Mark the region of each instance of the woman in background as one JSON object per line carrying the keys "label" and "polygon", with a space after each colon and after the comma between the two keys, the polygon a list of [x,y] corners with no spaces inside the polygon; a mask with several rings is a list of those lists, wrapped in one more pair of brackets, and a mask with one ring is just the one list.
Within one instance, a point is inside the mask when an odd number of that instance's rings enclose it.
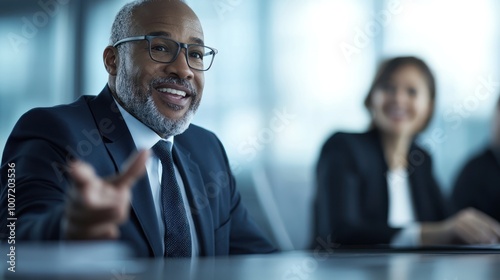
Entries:
{"label": "woman in background", "polygon": [[430,155],[415,143],[416,136],[427,127],[433,114],[436,95],[435,79],[428,66],[420,59],[413,57],[397,57],[382,64],[365,100],[365,106],[369,110],[372,120],[371,127],[368,132],[359,134],[349,133],[335,133],[323,146],[317,168],[317,192],[315,208],[316,238],[328,238],[331,242],[339,244],[359,245],[390,244],[396,246],[411,246],[458,243],[496,243],[500,238],[500,226],[484,214],[474,209],[466,209],[447,219],[445,207],[439,188],[432,173],[432,161]]}

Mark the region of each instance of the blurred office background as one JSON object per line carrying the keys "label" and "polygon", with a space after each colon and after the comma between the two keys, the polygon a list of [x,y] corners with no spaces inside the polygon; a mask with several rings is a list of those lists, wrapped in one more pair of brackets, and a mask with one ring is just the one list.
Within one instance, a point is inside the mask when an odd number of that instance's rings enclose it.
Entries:
{"label": "blurred office background", "polygon": [[[311,209],[314,190],[314,168],[322,143],[335,131],[365,131],[369,120],[363,101],[378,64],[384,58],[400,55],[416,55],[427,61],[434,71],[438,82],[437,110],[430,126],[421,136],[420,140],[433,156],[435,172],[445,194],[449,192],[455,175],[468,157],[487,143],[490,132],[490,119],[500,88],[500,2],[495,0],[454,1],[450,0],[309,0],[188,0],[204,25],[206,44],[220,50],[213,67],[206,75],[206,85],[202,104],[194,122],[216,132],[225,145],[242,193],[251,211],[283,249],[300,249],[306,247],[311,239]],[[97,95],[108,79],[102,63],[102,51],[108,43],[111,24],[116,13],[127,0],[0,0],[0,152],[18,117],[31,108],[69,102],[83,94]]]}

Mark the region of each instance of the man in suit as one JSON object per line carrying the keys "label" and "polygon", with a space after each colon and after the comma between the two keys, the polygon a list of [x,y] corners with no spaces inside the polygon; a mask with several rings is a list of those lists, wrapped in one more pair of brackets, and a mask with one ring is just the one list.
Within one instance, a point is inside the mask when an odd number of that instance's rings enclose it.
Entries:
{"label": "man in suit", "polygon": [[202,27],[196,15],[186,4],[178,0],[162,1],[141,0],[125,5],[117,15],[112,27],[111,44],[105,48],[103,55],[104,65],[109,75],[108,83],[98,96],[83,96],[72,104],[53,107],[33,109],[21,117],[7,141],[2,161],[0,199],[1,232],[4,239],[9,233],[5,224],[8,214],[7,199],[11,178],[7,175],[15,172],[16,216],[16,240],[79,240],[120,239],[132,245],[140,257],[182,257],[274,252],[274,248],[250,218],[241,202],[223,146],[214,134],[190,123],[200,103],[204,86],[204,71],[209,69],[217,50],[204,46]]}

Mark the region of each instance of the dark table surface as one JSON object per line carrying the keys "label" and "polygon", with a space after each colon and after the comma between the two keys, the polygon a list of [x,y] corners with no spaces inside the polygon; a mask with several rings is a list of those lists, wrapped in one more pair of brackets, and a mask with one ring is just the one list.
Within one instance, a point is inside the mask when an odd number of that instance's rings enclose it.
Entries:
{"label": "dark table surface", "polygon": [[466,248],[448,248],[402,249],[394,250],[386,248],[340,248],[327,252],[297,251],[285,252],[268,255],[250,255],[210,258],[182,259],[130,259],[128,249],[115,245],[99,243],[91,245],[85,244],[76,245],[28,246],[16,250],[16,272],[7,271],[9,264],[4,261],[0,266],[4,273],[0,274],[1,279],[95,279],[118,280],[167,279],[215,279],[219,280],[250,279],[254,280],[273,279],[311,280],[316,279],[350,279],[354,280],[375,279],[395,279],[400,280],[413,279],[460,280],[500,279],[500,251],[496,249]]}

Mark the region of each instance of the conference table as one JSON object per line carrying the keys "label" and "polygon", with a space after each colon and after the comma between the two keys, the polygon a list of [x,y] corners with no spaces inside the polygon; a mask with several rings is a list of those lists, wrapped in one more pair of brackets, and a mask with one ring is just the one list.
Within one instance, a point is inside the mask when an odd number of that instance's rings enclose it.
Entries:
{"label": "conference table", "polygon": [[4,273],[0,274],[0,279],[94,279],[118,280],[187,279],[214,279],[221,280],[250,279],[254,280],[273,279],[307,280],[322,279],[348,279],[356,280],[395,279],[400,280],[413,279],[460,280],[500,279],[500,251],[495,247],[441,247],[414,249],[368,248],[338,248],[327,251],[291,251],[265,255],[243,255],[209,258],[179,259],[134,259],[127,248],[122,245],[103,243],[93,244],[30,244],[16,250],[16,272],[7,271],[9,264],[4,262],[0,266]]}

